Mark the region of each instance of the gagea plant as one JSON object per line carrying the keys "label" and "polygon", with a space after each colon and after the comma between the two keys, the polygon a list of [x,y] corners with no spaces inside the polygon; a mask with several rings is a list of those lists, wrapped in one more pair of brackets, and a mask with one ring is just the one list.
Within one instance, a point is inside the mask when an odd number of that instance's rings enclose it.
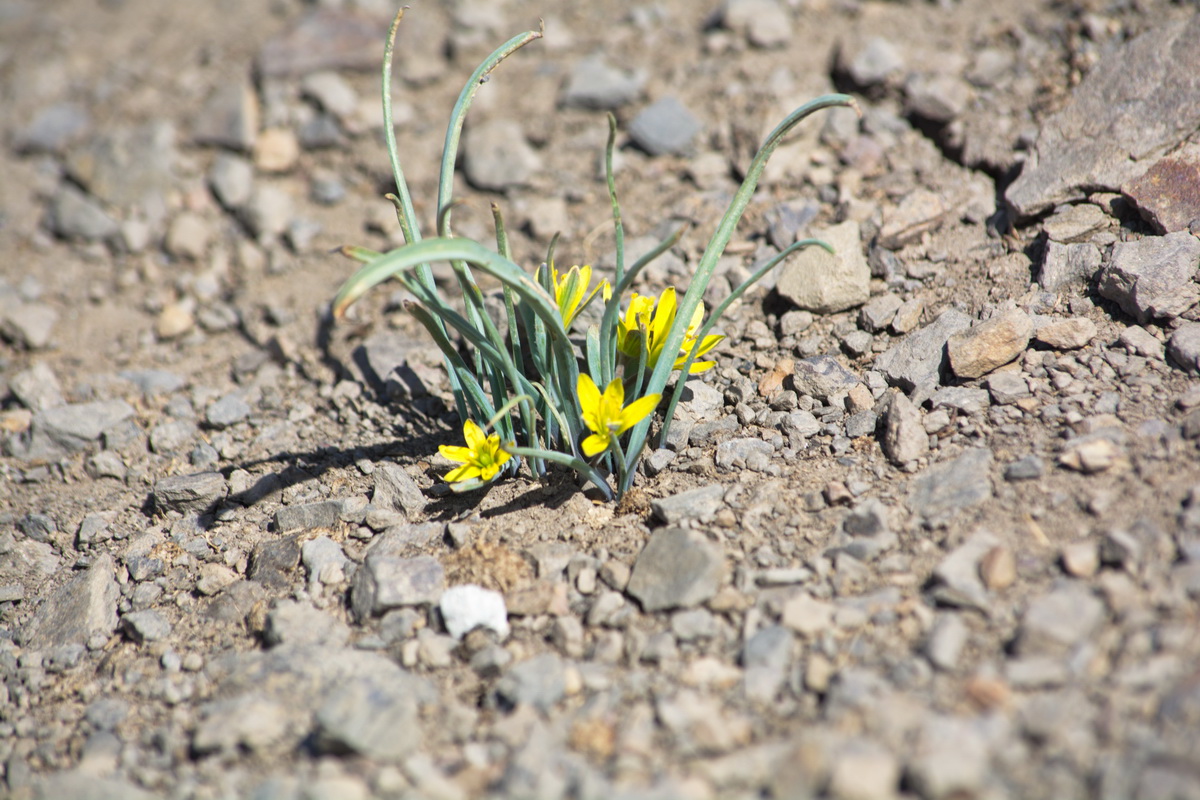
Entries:
{"label": "gagea plant", "polygon": [[[390,103],[393,48],[403,9],[390,27],[382,68],[384,129],[397,192],[386,197],[394,204],[406,245],[386,253],[348,246],[342,252],[364,265],[343,285],[332,305],[337,318],[372,286],[393,277],[416,299],[405,304],[442,351],[466,445],[442,445],[440,453],[459,465],[443,476],[456,492],[482,488],[527,466],[533,476],[543,476],[551,463],[570,468],[611,500],[630,488],[656,412],[662,410],[659,441],[664,440],[687,377],[714,367],[715,360],[703,360],[723,337],[709,333],[726,308],[769,271],[801,247],[829,245],[813,239],[796,242],[762,264],[706,317],[702,299],[718,259],[734,232],[772,152],[796,124],[815,111],[834,106],[857,107],[847,95],[824,95],[795,110],[766,138],[711,239],[682,298],[670,287],[655,298],[630,291],[640,270],[677,241],[679,232],[627,267],[625,263],[623,226],[612,169],[617,124],[610,113],[605,169],[615,231],[615,275],[612,283],[594,278],[590,266],[574,266],[561,273],[553,262],[553,242],[544,264],[529,271],[512,262],[501,211],[493,204],[496,250],[451,233],[453,173],[464,119],[473,97],[490,73],[506,58],[544,33],[530,30],[506,42],[479,65],[465,85],[452,112],[441,161],[436,238],[423,239],[398,156]],[[484,297],[473,276],[473,269],[493,276],[502,282],[507,333],[503,335],[484,309]],[[430,264],[449,261],[462,295],[461,305],[452,304],[434,285]],[[578,349],[567,333],[582,310],[595,300],[604,304],[600,323],[589,326]],[[663,408],[663,398],[675,373],[680,373]]]}

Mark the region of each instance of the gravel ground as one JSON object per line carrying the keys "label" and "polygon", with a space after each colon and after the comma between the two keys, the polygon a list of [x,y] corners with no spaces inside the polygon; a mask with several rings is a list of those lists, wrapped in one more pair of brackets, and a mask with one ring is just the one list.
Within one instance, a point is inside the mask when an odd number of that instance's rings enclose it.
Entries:
{"label": "gravel ground", "polygon": [[685,222],[689,234],[642,275],[639,293],[684,286],[760,139],[793,107],[828,90],[854,93],[864,114],[841,110],[813,118],[776,154],[707,294],[710,309],[760,261],[801,237],[825,236],[839,252],[796,255],[729,311],[715,369],[695,378],[664,449],[647,454],[634,491],[619,505],[593,500],[564,475],[508,480],[479,495],[448,495],[436,446],[459,437],[441,357],[402,308],[403,292],[382,287],[333,324],[328,303],[353,266],[331,251],[342,245],[399,246],[376,92],[383,34],[394,8],[375,0],[191,3],[2,0],[0,13],[0,649],[0,784],[8,798],[637,798],[835,798],[839,799],[1200,798],[1200,467],[1200,194],[1200,18],[1188,3],[793,0],[417,4],[401,26],[395,91],[397,134],[420,217],[431,218],[445,117],[467,74],[496,44],[545,20],[546,36],[507,60],[480,92],[464,137],[456,227],[487,241],[493,199],[505,210],[517,261],[534,267],[559,231],[558,261],[611,270],[613,238],[600,162],[611,109],[620,122],[617,180],[633,257]]}

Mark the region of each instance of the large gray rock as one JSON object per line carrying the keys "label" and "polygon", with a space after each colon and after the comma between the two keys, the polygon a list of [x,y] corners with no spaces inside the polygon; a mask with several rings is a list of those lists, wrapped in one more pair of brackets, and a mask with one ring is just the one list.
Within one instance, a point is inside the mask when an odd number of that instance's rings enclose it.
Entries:
{"label": "large gray rock", "polygon": [[372,500],[376,507],[403,511],[410,517],[421,512],[425,508],[426,500],[415,480],[402,468],[395,464],[386,462],[377,465],[374,474],[374,488]]}
{"label": "large gray rock", "polygon": [[779,293],[800,308],[822,314],[834,313],[865,303],[869,298],[870,269],[863,251],[859,223],[849,220],[824,230],[816,232],[815,237],[823,240],[834,248],[833,254],[819,247],[809,247],[790,257],[780,271],[776,288]]}
{"label": "large gray rock", "polygon": [[848,391],[861,382],[856,375],[838,362],[835,358],[828,356],[818,356],[810,358],[801,359],[796,362],[792,378],[794,389],[799,393],[824,401],[831,396]]}
{"label": "large gray rock", "polygon": [[1200,16],[1193,15],[1146,32],[1103,58],[1084,78],[1065,107],[1044,122],[1034,147],[1019,177],[1007,189],[1006,200],[1019,217],[1027,217],[1098,190],[1118,191],[1122,185],[1141,176],[1154,162],[1154,157],[1171,149],[1200,126],[1200,33]]}
{"label": "large gray rock", "polygon": [[667,528],[654,533],[635,563],[627,589],[628,593],[638,600],[645,611],[657,611],[671,608],[696,606],[715,595],[724,571],[724,559],[722,548],[699,532],[680,528]]}
{"label": "large gray rock", "polygon": [[907,392],[921,386],[930,393],[940,382],[940,373],[945,354],[946,343],[953,334],[968,329],[972,323],[970,317],[955,309],[947,309],[934,322],[909,335],[903,340],[880,355],[875,362],[875,369],[882,372],[890,383],[899,386]]}
{"label": "large gray rock", "polygon": [[1156,317],[1176,317],[1196,302],[1197,292],[1192,280],[1200,266],[1200,240],[1187,231],[1180,231],[1161,237],[1151,237],[1129,242],[1120,242],[1114,245],[1108,266],[1101,273],[1098,290],[1101,295],[1116,302],[1142,324]]}
{"label": "large gray rock", "polygon": [[990,470],[993,459],[991,451],[985,448],[974,448],[966,451],[953,460],[929,468],[912,481],[909,496],[909,507],[928,525],[936,525],[944,522],[963,510],[977,505],[992,497]]}
{"label": "large gray rock", "polygon": [[223,476],[215,471],[188,475],[170,476],[162,479],[154,486],[153,496],[155,508],[160,512],[177,511],[182,513],[195,512],[206,512],[223,499],[227,491],[227,485]]}
{"label": "large gray rock", "polygon": [[1047,240],[1039,273],[1039,282],[1046,291],[1056,292],[1071,288],[1082,288],[1088,285],[1102,266],[1102,254],[1096,245],[1089,243],[1065,244]]}
{"label": "large gray rock", "polygon": [[95,559],[91,567],[51,594],[38,608],[22,629],[22,644],[36,650],[61,645],[84,643],[95,634],[110,635],[118,625],[117,606],[119,592],[114,573],[114,563],[110,554],[104,553]]}
{"label": "large gray rock", "polygon": [[406,685],[387,681],[358,679],[336,687],[319,708],[316,715],[318,746],[324,750],[337,753],[351,753],[379,760],[397,760],[416,750],[420,746],[419,706],[416,698]]}
{"label": "large gray rock", "polygon": [[373,552],[356,572],[353,580],[351,597],[352,607],[357,618],[363,620],[392,608],[411,605],[425,605],[437,603],[445,587],[445,578],[442,566],[436,559],[428,556],[404,558]]}

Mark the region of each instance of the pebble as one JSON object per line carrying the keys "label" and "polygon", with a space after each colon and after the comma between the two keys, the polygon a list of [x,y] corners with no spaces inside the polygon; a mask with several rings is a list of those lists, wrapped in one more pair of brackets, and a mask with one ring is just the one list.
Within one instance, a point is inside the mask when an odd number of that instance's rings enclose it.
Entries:
{"label": "pebble", "polygon": [[1160,360],[1164,357],[1164,344],[1143,327],[1135,325],[1124,329],[1117,340],[1131,353]]}
{"label": "pebble", "polygon": [[219,472],[203,472],[198,474],[170,476],[160,479],[155,485],[152,493],[155,509],[161,513],[173,511],[185,514],[190,513],[206,513],[218,504],[226,496],[228,489],[224,478]]}
{"label": "pebble", "polygon": [[47,596],[21,628],[20,640],[24,646],[36,650],[57,646],[88,642],[95,635],[107,637],[116,629],[118,623],[117,612],[119,589],[115,579],[113,559],[106,551],[97,556],[90,567]]}
{"label": "pebble", "polygon": [[1034,334],[1034,339],[1039,342],[1057,350],[1070,350],[1082,348],[1091,342],[1097,334],[1097,326],[1089,319],[1081,317],[1070,319],[1058,320],[1038,326]]}
{"label": "pebble", "polygon": [[201,706],[199,710],[202,718],[192,734],[192,748],[198,755],[220,751],[232,752],[241,746],[251,752],[262,752],[284,738],[292,722],[287,707],[257,692],[247,692],[234,697],[212,701]]}
{"label": "pebble", "polygon": [[714,458],[714,462],[718,468],[727,470],[748,467],[761,471],[766,469],[768,460],[774,453],[774,447],[769,443],[759,438],[753,437],[740,437],[720,442],[717,446]]}
{"label": "pebble", "polygon": [[601,54],[580,59],[573,67],[560,96],[560,102],[567,107],[606,110],[614,110],[635,101],[641,94],[645,79],[643,74],[624,71],[609,64]]}
{"label": "pebble", "polygon": [[829,314],[864,304],[869,298],[870,269],[863,251],[859,222],[848,220],[832,227],[814,232],[815,238],[822,239],[835,249],[833,255],[819,246],[808,247],[790,257],[780,269],[776,291],[799,308],[819,314]]}
{"label": "pebble", "polygon": [[652,156],[685,154],[690,150],[693,141],[703,128],[702,124],[676,97],[668,95],[656,101],[637,114],[629,125],[628,132],[634,143]]}
{"label": "pebble", "polygon": [[829,779],[829,795],[837,800],[889,800],[895,798],[901,775],[901,766],[895,755],[882,745],[865,739],[857,739],[838,749],[833,758]]}
{"label": "pebble", "polygon": [[170,340],[179,337],[191,330],[195,324],[195,317],[193,311],[194,304],[188,300],[170,303],[163,307],[155,321],[155,335],[161,340]]}
{"label": "pebble", "polygon": [[929,467],[911,482],[908,500],[909,507],[928,526],[935,526],[948,520],[962,511],[986,501],[993,495],[990,474],[993,457],[991,451],[985,448],[974,448],[965,451],[954,460]]}
{"label": "pebble", "polygon": [[177,156],[175,148],[175,128],[169,122],[158,121],[132,127],[120,127],[94,137],[72,152],[67,160],[68,170],[72,177],[94,197],[104,202],[124,207],[147,202],[147,197],[165,197],[174,187]]}
{"label": "pebble", "polygon": [[870,37],[854,54],[846,59],[844,69],[854,83],[863,88],[874,87],[903,72],[906,67],[906,62],[899,48],[892,42],[881,37]]}
{"label": "pebble", "polygon": [[97,200],[69,184],[64,183],[55,194],[50,203],[48,218],[48,226],[59,238],[89,242],[98,241],[105,241],[116,237],[120,230],[118,223]]}
{"label": "pebble", "polygon": [[957,75],[940,73],[936,74],[925,74],[917,72],[909,76],[905,83],[905,110],[910,114],[933,123],[944,125],[950,123],[967,109],[976,94],[969,83]]}
{"label": "pebble", "polygon": [[988,613],[991,607],[988,594],[981,578],[979,566],[985,556],[1000,544],[990,533],[980,531],[975,533],[939,562],[934,571],[934,597],[941,602],[956,607],[973,608]]}
{"label": "pebble", "polygon": [[353,122],[358,112],[360,101],[357,93],[351,85],[335,71],[320,71],[305,76],[300,84],[302,94],[313,100],[325,111],[344,122]]}
{"label": "pebble", "polygon": [[252,157],[255,167],[260,171],[268,173],[286,173],[294,169],[298,162],[302,150],[295,132],[287,128],[269,128],[258,133],[252,152]]}
{"label": "pebble", "polygon": [[918,387],[928,388],[940,384],[940,374],[947,343],[951,336],[969,328],[971,321],[967,315],[955,309],[947,309],[932,323],[908,335],[900,342],[883,353],[875,360],[874,368],[884,374],[889,383],[910,392]]}
{"label": "pebble", "polygon": [[1157,317],[1176,317],[1196,302],[1196,291],[1184,291],[1190,287],[1200,259],[1200,240],[1186,230],[1159,237],[1149,237],[1134,241],[1118,242],[1114,245],[1107,264],[1101,272],[1097,291],[1101,296],[1116,302],[1131,316],[1143,324]]}
{"label": "pebble", "polygon": [[200,569],[200,575],[195,587],[199,593],[206,596],[213,596],[219,593],[226,587],[238,580],[238,574],[225,565],[216,563],[204,563]]}
{"label": "pebble", "polygon": [[172,628],[168,620],[158,611],[153,608],[127,613],[121,619],[121,627],[135,642],[140,643],[155,642],[165,640],[170,636]]}
{"label": "pebble", "polygon": [[1098,206],[1091,203],[1081,203],[1061,206],[1043,222],[1043,229],[1050,241],[1064,243],[1075,243],[1085,241],[1098,231],[1108,227],[1113,220]]}
{"label": "pebble", "polygon": [[925,307],[924,302],[921,298],[913,297],[904,301],[897,310],[889,326],[890,331],[896,335],[905,335],[916,329],[919,324]]}
{"label": "pebble", "polygon": [[930,401],[934,409],[945,408],[951,408],[963,415],[969,416],[979,414],[986,410],[989,406],[989,393],[986,389],[962,386],[951,386],[937,390],[933,395]]}
{"label": "pebble", "polygon": [[743,684],[747,697],[754,703],[769,703],[774,700],[787,678],[787,673],[791,663],[794,638],[793,633],[784,626],[774,625],[759,630],[745,642],[741,656],[741,663],[745,670]]}
{"label": "pebble", "polygon": [[371,759],[395,761],[419,749],[422,739],[418,704],[411,687],[411,679],[398,681],[378,679],[365,677],[350,680],[333,688],[328,697],[322,701],[315,715],[315,739],[320,750],[338,753],[349,752]]}
{"label": "pebble", "polygon": [[1091,243],[1064,244],[1054,241],[1048,241],[1045,245],[1038,280],[1043,290],[1057,292],[1082,289],[1089,284],[1102,267],[1103,257],[1099,247]]}
{"label": "pebble", "polygon": [[1038,214],[1063,202],[1076,200],[1098,189],[1114,191],[1143,174],[1149,166],[1141,156],[1169,150],[1182,139],[1181,131],[1194,130],[1200,123],[1200,109],[1177,101],[1194,87],[1194,77],[1200,70],[1200,53],[1187,45],[1200,37],[1200,18],[1191,17],[1153,27],[1139,36],[1107,51],[1073,91],[1066,105],[1043,122],[1032,154],[1021,173],[1005,191],[1005,198],[1019,219]]}
{"label": "pebble", "polygon": [[969,638],[970,631],[960,614],[948,613],[939,616],[935,622],[926,643],[926,653],[934,666],[943,671],[953,671],[958,665],[963,650]]}
{"label": "pebble", "polygon": [[1022,399],[1030,397],[1032,393],[1025,377],[1018,370],[1001,370],[994,373],[987,378],[986,385],[992,401],[998,405],[1011,405]]}
{"label": "pebble", "polygon": [[[73,800],[156,800],[161,796],[147,791],[134,784],[120,778],[96,775],[81,765],[80,769],[51,773],[38,776],[32,785],[31,800],[58,800],[62,798],[73,798]],[[12,780],[10,775],[10,788],[17,789]]]}
{"label": "pebble", "polygon": [[785,45],[792,38],[793,32],[791,16],[786,8],[776,0],[726,0],[721,11],[721,20],[724,27],[743,34],[751,45],[761,48],[771,48]]}
{"label": "pebble", "polygon": [[262,241],[270,241],[283,234],[287,229],[293,214],[293,202],[290,194],[277,186],[260,184],[255,186],[249,200],[241,209],[241,217],[252,235]]}
{"label": "pebble", "polygon": [[989,768],[989,756],[986,740],[970,719],[932,716],[922,724],[916,738],[915,750],[907,765],[906,774],[916,792],[928,800],[951,800],[956,797],[978,797]]}
{"label": "pebble", "polygon": [[449,587],[442,594],[438,602],[440,611],[448,633],[456,639],[462,639],[465,635],[478,628],[490,630],[499,636],[500,640],[507,638],[510,628],[508,623],[504,597],[498,592],[470,584]]}
{"label": "pebble", "polygon": [[191,131],[192,140],[198,144],[219,146],[240,152],[250,152],[256,141],[259,129],[260,111],[257,93],[249,81],[239,80],[218,86],[207,99],[192,124]]}
{"label": "pebble", "polygon": [[29,368],[11,376],[8,382],[8,388],[21,404],[33,412],[38,412],[65,404],[60,384],[54,372],[45,361],[37,361]]}
{"label": "pebble", "polygon": [[1195,374],[1200,373],[1200,323],[1185,323],[1177,328],[1168,340],[1166,350],[1172,361],[1188,372]]}
{"label": "pebble", "polygon": [[407,558],[371,553],[354,574],[351,587],[351,604],[357,620],[362,621],[391,609],[411,605],[437,604],[445,588],[445,578],[442,566],[436,559],[426,556]]}
{"label": "pebble", "polygon": [[309,592],[313,595],[319,594],[321,587],[326,585],[335,586],[342,584],[345,580],[350,563],[340,545],[327,536],[319,536],[304,542],[301,548],[301,561],[307,570],[309,578]]}
{"label": "pebble", "polygon": [[520,123],[506,119],[496,119],[469,126],[462,139],[462,168],[467,179],[474,187],[485,190],[504,192],[510,189],[529,184],[533,175],[542,168],[542,160],[529,144]]}
{"label": "pebble", "polygon": [[1122,192],[1137,208],[1142,217],[1159,233],[1169,233],[1189,230],[1192,222],[1200,217],[1200,197],[1194,188],[1200,184],[1200,145],[1190,142],[1156,161],[1144,174],[1122,187]]}
{"label": "pebble", "polygon": [[715,595],[724,573],[724,556],[721,546],[696,531],[673,527],[655,531],[635,562],[626,591],[638,601],[646,612],[699,605]]}
{"label": "pebble", "polygon": [[335,527],[340,521],[344,505],[342,500],[328,500],[316,502],[284,506],[277,509],[274,518],[275,531],[283,533],[299,530],[307,530]]}
{"label": "pebble", "polygon": [[783,625],[807,638],[814,638],[830,629],[833,623],[835,607],[828,603],[815,599],[806,592],[800,592],[792,597],[782,606],[781,621]]}
{"label": "pebble", "polygon": [[59,102],[41,109],[25,127],[15,133],[13,144],[16,150],[22,154],[44,153],[59,154],[84,137],[91,126],[91,118],[84,106],[71,102]]}
{"label": "pebble", "polygon": [[1087,474],[1102,472],[1113,466],[1122,457],[1122,451],[1114,442],[1107,438],[1087,438],[1068,444],[1059,458],[1059,464],[1073,470]]}
{"label": "pebble", "polygon": [[1016,651],[1021,655],[1061,655],[1077,645],[1090,640],[1096,629],[1107,617],[1104,605],[1086,585],[1071,583],[1031,600],[1022,617],[1016,642]]}
{"label": "pebble", "polygon": [[995,546],[985,553],[979,564],[980,577],[988,590],[1004,590],[1015,583],[1017,576],[1016,560],[1012,550],[1004,546]]}
{"label": "pebble", "polygon": [[712,484],[651,501],[651,510],[656,518],[670,525],[675,525],[685,520],[712,518],[724,505],[724,498],[727,488],[719,484]]}
{"label": "pebble", "polygon": [[1073,577],[1080,578],[1092,578],[1100,568],[1100,552],[1098,544],[1094,541],[1082,540],[1065,544],[1061,549],[1060,557],[1064,570]]}
{"label": "pebble", "polygon": [[[377,71],[387,23],[338,8],[317,8],[266,41],[259,52],[256,63],[260,75],[267,77],[294,77],[325,70]],[[405,35],[422,22],[418,14],[401,26],[402,41],[408,41]],[[397,47],[398,52],[407,52],[405,47]],[[429,43],[441,47],[442,41]],[[407,64],[420,59],[407,59]],[[437,59],[439,69],[443,60]]]}
{"label": "pebble", "polygon": [[898,250],[940,227],[948,217],[950,210],[940,194],[923,189],[917,189],[907,194],[898,204],[885,208],[883,221],[878,234],[878,244],[882,247],[891,250]]}
{"label": "pebble", "polygon": [[831,356],[817,356],[796,360],[792,379],[796,393],[824,401],[831,397],[848,391],[861,383],[860,378]]}
{"label": "pebble", "polygon": [[254,174],[252,164],[245,158],[227,153],[221,153],[214,160],[208,174],[208,181],[217,200],[227,209],[236,211],[244,207],[251,197],[254,189]]}
{"label": "pebble", "polygon": [[555,653],[546,653],[515,664],[496,684],[495,691],[498,698],[509,707],[529,705],[545,713],[550,711],[565,695],[565,669],[561,658]]}
{"label": "pebble", "polygon": [[1008,309],[997,314],[966,331],[953,334],[947,339],[947,351],[950,364],[956,375],[965,378],[978,378],[1013,360],[1025,350],[1034,330],[1034,325],[1028,314],[1018,309]]}
{"label": "pebble", "polygon": [[415,480],[399,465],[389,462],[378,463],[373,474],[374,484],[372,501],[377,507],[402,511],[410,518],[420,514],[426,508],[426,500]]}
{"label": "pebble", "polygon": [[234,391],[223,396],[213,403],[206,409],[205,418],[206,422],[210,427],[220,430],[231,426],[246,419],[251,414],[251,408],[242,396],[241,392]]}
{"label": "pebble", "polygon": [[904,301],[900,296],[892,293],[885,293],[872,298],[861,307],[858,318],[859,325],[867,331],[876,333],[886,330],[891,323]]}

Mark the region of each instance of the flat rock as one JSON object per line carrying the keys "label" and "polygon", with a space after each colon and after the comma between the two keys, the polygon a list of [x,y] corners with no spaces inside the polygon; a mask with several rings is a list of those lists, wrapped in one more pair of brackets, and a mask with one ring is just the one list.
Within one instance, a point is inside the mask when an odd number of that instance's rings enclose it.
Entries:
{"label": "flat rock", "polygon": [[223,476],[215,471],[186,475],[170,476],[161,479],[156,483],[152,494],[156,510],[160,513],[175,511],[182,513],[207,512],[225,497],[228,487]]}
{"label": "flat rock", "polygon": [[822,314],[834,313],[865,303],[869,298],[870,270],[862,246],[860,226],[856,221],[849,220],[829,228],[815,232],[814,236],[825,241],[835,249],[833,254],[817,246],[808,247],[791,256],[780,270],[776,290],[799,308]]}
{"label": "flat rock", "polygon": [[[1166,351],[1172,361],[1193,374],[1200,373],[1200,323],[1186,323],[1175,330],[1168,341]],[[1147,333],[1148,338],[1155,343],[1161,351],[1161,344]]]}
{"label": "flat rock", "polygon": [[1058,319],[1037,325],[1033,338],[1038,342],[1058,350],[1071,350],[1083,347],[1090,343],[1097,333],[1097,328],[1094,322],[1085,317],[1067,319]]}
{"label": "flat rock", "polygon": [[1135,206],[1144,219],[1160,234],[1188,230],[1194,221],[1200,220],[1200,144],[1188,143],[1169,155],[1158,160],[1143,175],[1123,186],[1122,191]]}
{"label": "flat rock", "polygon": [[1134,241],[1115,243],[1109,262],[1101,273],[1098,290],[1101,296],[1113,300],[1142,324],[1158,316],[1176,317],[1195,303],[1197,296],[1192,280],[1200,264],[1200,240],[1186,230],[1159,237],[1149,237]]}
{"label": "flat rock", "polygon": [[86,109],[77,103],[69,102],[61,102],[45,107],[38,111],[28,125],[19,130],[14,137],[14,146],[17,151],[23,153],[59,153],[85,136],[91,125],[91,119]]}
{"label": "flat rock", "polygon": [[950,210],[941,195],[924,189],[918,189],[908,194],[896,206],[889,206],[884,215],[883,223],[879,232],[878,241],[881,246],[891,250],[899,249],[940,227],[948,217]]}
{"label": "flat rock", "polygon": [[67,161],[68,171],[92,195],[105,202],[120,206],[128,206],[143,202],[150,196],[165,197],[173,185],[176,158],[174,126],[166,122],[153,122],[134,127],[121,127],[96,137],[71,153]]}
{"label": "flat rock", "polygon": [[868,38],[863,45],[851,54],[843,52],[839,53],[839,58],[842,62],[842,68],[856,85],[863,88],[869,88],[884,83],[887,79],[903,72],[906,66],[904,57],[899,47],[890,40],[878,36]]}
{"label": "flat rock", "polygon": [[928,468],[911,482],[908,502],[912,511],[920,517],[926,525],[936,525],[949,519],[958,513],[983,502],[992,496],[990,470],[993,460],[992,452],[985,448],[973,448],[965,451],[955,459]]}
{"label": "flat rock", "polygon": [[1018,653],[1023,656],[1038,655],[1062,655],[1076,645],[1089,639],[1106,617],[1104,603],[1084,584],[1072,582],[1032,600],[1021,619],[1016,645]]}
{"label": "flat rock", "polygon": [[85,572],[78,575],[48,596],[21,629],[21,639],[25,647],[37,649],[70,644],[85,643],[95,634],[109,635],[116,629],[119,588],[116,582],[112,557],[107,553],[102,553]]}
{"label": "flat rock", "polygon": [[21,404],[31,411],[37,412],[65,404],[60,384],[54,372],[46,362],[38,361],[29,368],[14,375],[9,379],[8,388]]}
{"label": "flat rock", "polygon": [[1109,226],[1113,221],[1103,209],[1092,203],[1062,205],[1042,223],[1043,230],[1050,241],[1061,243],[1077,243],[1085,240],[1095,233]]}
{"label": "flat rock", "polygon": [[822,401],[834,395],[848,391],[861,383],[860,378],[831,356],[818,356],[796,360],[792,379],[793,385],[798,394],[807,395]]}
{"label": "flat rock", "polygon": [[346,643],[350,634],[349,626],[345,622],[306,602],[286,600],[276,605],[267,615],[263,635],[265,644],[269,647],[289,645],[298,646],[325,646],[340,647]]}
{"label": "flat rock", "polygon": [[645,80],[645,74],[626,71],[613,66],[601,55],[582,58],[573,67],[560,96],[560,102],[567,107],[608,110],[615,109],[634,101],[640,96]]}
{"label": "flat rock", "polygon": [[169,638],[172,628],[170,623],[157,609],[145,609],[128,613],[122,616],[120,623],[122,628],[134,642],[141,643],[161,641]]}
{"label": "flat rock", "polygon": [[671,608],[696,606],[715,595],[724,572],[724,556],[721,546],[697,531],[678,528],[665,528],[654,533],[636,560],[627,589],[628,593],[638,600],[645,611],[652,612]]}
{"label": "flat rock", "polygon": [[48,218],[48,225],[51,231],[63,239],[85,241],[104,241],[115,237],[120,230],[119,224],[96,199],[69,184],[64,183],[55,194],[50,204]]}
{"label": "flat rock", "polygon": [[1063,244],[1055,241],[1047,241],[1043,250],[1043,256],[1039,271],[1039,284],[1047,291],[1055,292],[1085,287],[1102,268],[1103,258],[1099,247],[1090,243]]}
{"label": "flat rock", "polygon": [[99,776],[84,768],[76,770],[51,773],[39,777],[32,783],[32,800],[62,800],[67,797],[76,800],[158,800],[162,795],[147,791],[130,782],[114,777],[105,777]]}
{"label": "flat rock", "polygon": [[259,74],[270,77],[295,77],[322,70],[343,70],[376,71],[379,66],[381,48],[387,28],[386,23],[335,9],[321,8],[307,15],[290,27],[268,40],[259,52],[257,63]]}
{"label": "flat rock", "polygon": [[1075,89],[1068,104],[1043,123],[1034,148],[1017,179],[1009,187],[1004,196],[1019,218],[1029,217],[1061,203],[1081,199],[1086,193],[1102,190],[1116,191],[1145,173],[1155,162],[1155,157],[1171,149],[1200,126],[1200,50],[1193,45],[1200,39],[1200,17],[1193,16],[1154,28],[1109,53],[1091,69]]}
{"label": "flat rock", "polygon": [[529,184],[533,174],[541,168],[541,159],[527,141],[521,125],[514,120],[498,119],[483,122],[468,127],[462,139],[462,161],[464,174],[470,183],[481,190],[502,191]]}
{"label": "flat rock", "polygon": [[792,18],[787,9],[778,0],[726,0],[721,11],[721,20],[724,27],[742,34],[752,46],[764,48],[782,46],[790,40],[793,33]]}
{"label": "flat rock", "polygon": [[426,499],[414,479],[400,465],[385,463],[377,464],[373,474],[374,486],[372,501],[377,507],[402,511],[410,517],[421,513],[426,505]]}
{"label": "flat rock", "polygon": [[260,111],[257,93],[249,80],[240,80],[219,85],[208,97],[191,126],[191,138],[197,144],[219,146],[242,152],[249,152],[255,143],[260,123]]}
{"label": "flat rock", "polygon": [[979,796],[988,775],[990,760],[987,738],[970,718],[931,716],[922,726],[916,737],[916,746],[907,766],[906,775],[919,796],[931,800],[950,800],[958,798]]}
{"label": "flat rock", "polygon": [[715,515],[724,505],[724,498],[727,488],[719,483],[700,487],[651,501],[651,507],[655,517],[670,525],[677,524],[686,519],[703,519]]}
{"label": "flat rock", "polygon": [[880,442],[885,454],[892,463],[898,466],[913,462],[929,453],[929,438],[924,428],[921,413],[917,406],[902,393],[893,391],[885,413],[883,434]]}
{"label": "flat rock", "polygon": [[526,704],[546,713],[564,696],[566,690],[565,669],[561,657],[554,653],[546,653],[515,664],[498,682],[495,690],[498,697],[510,707]]}
{"label": "flat rock", "polygon": [[747,696],[752,702],[769,703],[774,699],[787,677],[787,671],[791,663],[795,637],[785,626],[772,625],[761,629],[748,639],[742,649],[741,661],[745,671],[743,682]]}
{"label": "flat rock", "polygon": [[636,144],[652,156],[672,154],[677,155],[685,154],[690,150],[693,141],[703,128],[702,123],[676,97],[667,95],[644,109],[635,116],[628,128],[629,135]]}
{"label": "flat rock", "polygon": [[1028,314],[1018,309],[1008,309],[997,314],[966,331],[953,334],[947,341],[947,351],[951,367],[960,378],[977,378],[1013,360],[1025,350],[1034,330],[1034,325]]}
{"label": "flat rock", "polygon": [[359,678],[334,688],[316,711],[316,740],[320,750],[336,753],[353,753],[367,758],[388,761],[398,760],[418,749],[422,739],[417,699],[406,684],[370,678]]}
{"label": "flat rock", "polygon": [[279,532],[288,532],[298,530],[306,530],[335,527],[340,521],[344,505],[343,500],[327,500],[318,502],[284,506],[277,510],[275,516],[275,529]]}
{"label": "flat rock", "polygon": [[356,616],[360,621],[394,608],[413,605],[437,604],[445,588],[445,576],[441,564],[434,558],[427,556],[403,558],[385,554],[371,553],[355,573],[351,588],[351,604]]}
{"label": "flat rock", "polygon": [[880,355],[875,362],[875,369],[883,373],[889,382],[909,392],[918,387],[932,388],[938,385],[947,342],[952,335],[970,328],[971,318],[956,309],[947,309],[932,323],[910,334],[903,340]]}
{"label": "flat rock", "polygon": [[225,208],[232,210],[241,209],[252,197],[254,186],[254,174],[251,162],[242,157],[227,153],[222,153],[215,158],[208,174],[209,184],[218,200]]}

